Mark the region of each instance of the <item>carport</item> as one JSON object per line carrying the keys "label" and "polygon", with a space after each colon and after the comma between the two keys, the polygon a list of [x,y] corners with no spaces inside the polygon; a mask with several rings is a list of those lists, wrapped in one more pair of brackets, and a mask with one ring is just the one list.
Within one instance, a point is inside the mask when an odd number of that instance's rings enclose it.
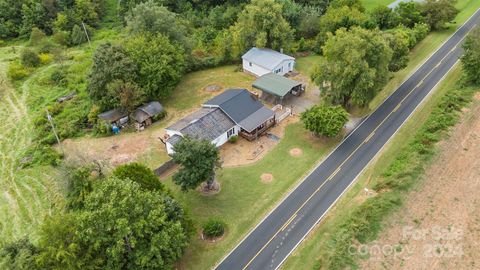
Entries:
{"label": "carport", "polygon": [[283,100],[289,95],[298,96],[305,90],[301,82],[296,81],[271,73],[259,77],[253,84],[252,87],[258,89],[262,91],[262,99],[266,99],[271,96],[275,97],[274,104],[282,104]]}

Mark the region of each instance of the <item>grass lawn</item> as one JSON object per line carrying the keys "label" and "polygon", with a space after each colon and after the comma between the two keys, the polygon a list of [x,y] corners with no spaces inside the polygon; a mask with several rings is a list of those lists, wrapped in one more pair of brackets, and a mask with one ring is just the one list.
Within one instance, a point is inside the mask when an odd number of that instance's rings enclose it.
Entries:
{"label": "grass lawn", "polygon": [[367,10],[371,10],[380,5],[388,6],[390,4],[396,0],[363,0],[361,1]]}
{"label": "grass lawn", "polygon": [[[278,145],[260,161],[252,165],[224,169],[219,173],[218,178],[221,185],[221,193],[211,196],[205,196],[196,191],[183,192],[169,179],[165,182],[173,191],[176,198],[188,207],[199,227],[210,217],[218,217],[225,221],[228,227],[226,236],[220,241],[216,243],[208,243],[200,239],[198,234],[194,236],[190,245],[180,264],[181,269],[210,269],[249,232],[252,227],[259,222],[268,211],[273,208],[280,199],[285,196],[292,187],[302,179],[317,162],[336,145],[338,141],[324,141],[314,137],[304,129],[300,122],[287,126],[284,136]],[[260,176],[264,173],[273,173],[274,180],[269,183],[261,183]],[[302,149],[304,154],[299,157],[290,157],[289,150],[296,147]]]}
{"label": "grass lawn", "polygon": [[305,57],[301,57],[296,59],[295,70],[296,70],[300,72],[304,75],[308,77],[310,77],[312,71],[315,65],[319,62],[322,57],[323,56],[313,54]]}

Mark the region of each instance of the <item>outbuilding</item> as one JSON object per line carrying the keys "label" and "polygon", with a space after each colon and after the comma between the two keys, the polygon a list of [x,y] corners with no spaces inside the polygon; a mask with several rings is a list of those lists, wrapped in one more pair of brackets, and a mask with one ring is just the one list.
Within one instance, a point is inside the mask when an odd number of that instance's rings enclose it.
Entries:
{"label": "outbuilding", "polygon": [[295,63],[295,58],[285,54],[270,49],[264,48],[259,48],[253,47],[246,53],[242,56],[243,68],[244,71],[252,74],[258,77],[262,76],[269,73],[277,74],[282,76],[288,72],[293,71]]}
{"label": "outbuilding", "polygon": [[137,122],[135,123],[137,130],[138,130],[142,129],[150,125],[154,122],[155,118],[164,113],[164,109],[162,105],[157,101],[154,101],[137,108],[133,114],[133,119]]}
{"label": "outbuilding", "polygon": [[120,108],[116,108],[106,112],[99,114],[98,117],[103,120],[107,123],[112,125],[114,124],[118,126],[124,125],[124,124],[128,122],[128,113]]}
{"label": "outbuilding", "polygon": [[305,91],[305,87],[301,84],[303,83],[293,80],[271,73],[262,76],[255,81],[252,85],[253,88],[258,89],[262,92],[262,98],[267,98],[271,96],[275,97],[275,104],[282,104],[283,100],[289,95],[298,96]]}

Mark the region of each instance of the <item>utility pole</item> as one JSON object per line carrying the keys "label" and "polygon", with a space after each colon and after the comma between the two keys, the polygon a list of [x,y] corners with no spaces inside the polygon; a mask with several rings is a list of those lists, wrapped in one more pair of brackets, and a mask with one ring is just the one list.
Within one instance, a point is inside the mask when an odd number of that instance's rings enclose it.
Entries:
{"label": "utility pole", "polygon": [[83,28],[88,41],[90,48],[92,48],[91,46],[91,42],[86,28],[84,23],[82,20],[82,26]]}
{"label": "utility pole", "polygon": [[53,119],[48,110],[47,108],[46,110],[47,114],[47,118],[52,128],[54,134],[56,138],[57,142],[59,145],[63,155],[65,154],[64,150],[58,135],[55,128],[53,121]]}

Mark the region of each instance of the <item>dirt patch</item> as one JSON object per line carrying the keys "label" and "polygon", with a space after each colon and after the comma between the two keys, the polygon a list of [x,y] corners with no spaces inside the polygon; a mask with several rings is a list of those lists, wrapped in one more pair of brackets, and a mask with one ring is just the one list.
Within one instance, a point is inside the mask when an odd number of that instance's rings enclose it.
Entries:
{"label": "dirt patch", "polygon": [[[240,136],[239,137],[236,143],[225,143],[220,149],[220,153],[222,160],[222,167],[233,167],[251,164],[256,162],[263,158],[268,153],[280,142],[264,134],[253,141],[249,141]],[[294,116],[290,116],[280,123],[266,132],[274,135],[279,138],[284,137],[285,127],[298,121],[298,117]]]}
{"label": "dirt patch", "polygon": [[221,191],[221,186],[219,182],[217,181],[216,181],[212,184],[214,185],[210,188],[207,187],[207,183],[205,182],[201,183],[201,184],[197,189],[198,192],[205,196],[211,196],[217,194]]}
{"label": "dirt patch", "polygon": [[480,100],[480,92],[479,92],[475,94],[474,97],[475,100]]}
{"label": "dirt patch", "polygon": [[215,84],[213,84],[206,86],[204,89],[204,91],[209,92],[217,92],[223,89],[223,87],[219,85]]}
{"label": "dirt patch", "polygon": [[260,177],[261,181],[264,183],[269,183],[273,181],[274,179],[272,174],[268,173],[263,173]]}
{"label": "dirt patch", "polygon": [[294,148],[289,151],[290,155],[294,157],[298,157],[302,155],[303,153],[303,151],[299,148]]}
{"label": "dirt patch", "polygon": [[[480,102],[477,101],[464,115],[460,124],[456,126],[449,139],[439,144],[440,152],[431,166],[427,169],[422,183],[414,192],[410,193],[402,209],[388,220],[385,231],[379,236],[379,240],[369,245],[369,250],[373,251],[373,247],[387,249],[378,252],[370,252],[370,258],[362,263],[362,269],[480,269],[480,263],[480,198],[480,140]],[[480,94],[476,94],[477,100],[480,100]]]}

